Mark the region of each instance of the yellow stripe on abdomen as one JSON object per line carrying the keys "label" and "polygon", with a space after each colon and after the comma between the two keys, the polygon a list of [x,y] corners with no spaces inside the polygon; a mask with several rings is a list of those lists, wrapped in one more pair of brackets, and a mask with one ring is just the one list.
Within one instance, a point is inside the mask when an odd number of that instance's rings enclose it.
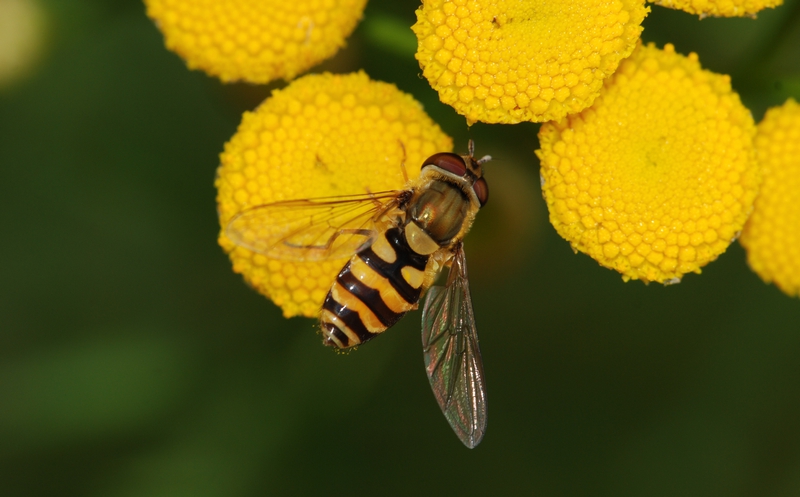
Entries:
{"label": "yellow stripe on abdomen", "polygon": [[367,286],[376,290],[380,293],[380,297],[389,309],[396,313],[401,314],[413,309],[413,305],[409,303],[393,288],[388,279],[375,271],[362,260],[356,256],[351,262],[351,270],[354,276]]}

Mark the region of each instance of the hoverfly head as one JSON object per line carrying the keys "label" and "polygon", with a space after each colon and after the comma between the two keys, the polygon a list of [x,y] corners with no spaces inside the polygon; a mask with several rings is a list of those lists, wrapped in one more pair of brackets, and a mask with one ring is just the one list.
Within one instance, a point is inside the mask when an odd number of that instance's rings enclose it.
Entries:
{"label": "hoverfly head", "polygon": [[483,176],[482,165],[491,160],[491,156],[487,155],[477,160],[474,157],[474,142],[470,140],[468,146],[468,155],[460,155],[449,152],[443,152],[432,155],[424,162],[422,168],[433,167],[468,182],[468,188],[471,188],[475,194],[482,208],[488,200],[489,193],[487,184]]}

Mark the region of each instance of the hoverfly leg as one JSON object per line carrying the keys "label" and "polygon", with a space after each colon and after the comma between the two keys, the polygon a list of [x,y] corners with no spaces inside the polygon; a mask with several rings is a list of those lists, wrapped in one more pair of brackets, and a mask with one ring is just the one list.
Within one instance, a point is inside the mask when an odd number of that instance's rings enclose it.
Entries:
{"label": "hoverfly leg", "polygon": [[400,165],[402,174],[404,180],[404,184],[407,184],[409,182],[409,178],[405,164],[407,158],[405,146],[401,140],[398,140],[398,142],[402,151],[402,157]]}

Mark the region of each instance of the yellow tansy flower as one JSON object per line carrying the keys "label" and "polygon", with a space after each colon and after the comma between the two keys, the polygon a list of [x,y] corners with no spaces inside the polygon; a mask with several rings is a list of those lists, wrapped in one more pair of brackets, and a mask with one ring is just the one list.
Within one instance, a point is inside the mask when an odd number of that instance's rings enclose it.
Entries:
{"label": "yellow tansy flower", "polygon": [[22,79],[29,74],[41,57],[46,39],[46,15],[39,0],[0,0],[0,90],[12,85]]}
{"label": "yellow tansy flower", "polygon": [[722,17],[753,16],[758,12],[766,8],[774,8],[782,4],[784,0],[649,0],[647,1],[664,7],[682,10],[689,13],[698,15],[702,18],[708,16]]}
{"label": "yellow tansy flower", "polygon": [[742,233],[741,244],[746,248],[750,267],[766,282],[774,282],[782,291],[791,296],[800,295],[800,105],[790,98],[783,106],[769,110],[759,125],[755,143],[764,183],[755,204],[755,208]]}
{"label": "yellow tansy flower", "polygon": [[574,249],[589,254],[601,264],[623,273],[623,279],[676,283],[685,273],[697,271],[723,253],[744,225],[758,190],[759,178],[753,143],[755,128],[751,115],[731,89],[729,77],[703,70],[694,52],[687,57],[675,53],[673,45],[666,45],[663,51],[651,44],[639,47],[620,67],[591,108],[560,122],[543,124],[539,134],[543,192],[549,208],[551,221],[560,235],[569,241]]}
{"label": "yellow tansy flower", "polygon": [[591,104],[597,96],[603,82],[634,49],[642,29],[641,24],[649,9],[642,0],[423,0],[422,7],[417,10],[417,23],[412,27],[418,39],[417,57],[425,76],[444,102],[466,117],[468,122],[504,123],[537,122],[559,119],[569,113],[579,112]]}
{"label": "yellow tansy flower", "polygon": [[242,274],[247,282],[282,308],[285,316],[316,316],[337,274],[347,261],[297,262],[271,259],[235,245],[225,236],[224,229],[234,215],[249,207],[277,201],[401,189],[404,185],[402,167],[404,156],[407,173],[412,180],[418,175],[423,161],[433,153],[452,150],[452,141],[427,115],[417,101],[390,84],[370,80],[363,72],[346,75],[308,75],[296,80],[284,89],[277,91],[254,111],[245,113],[237,132],[225,146],[216,180],[218,209],[222,229],[218,242],[230,256],[235,271]]}
{"label": "yellow tansy flower", "polygon": [[148,15],[154,20],[164,34],[167,47],[184,58],[191,69],[200,69],[227,82],[242,80],[255,83],[265,83],[278,78],[290,79],[329,57],[341,48],[361,17],[367,0],[145,0]]}

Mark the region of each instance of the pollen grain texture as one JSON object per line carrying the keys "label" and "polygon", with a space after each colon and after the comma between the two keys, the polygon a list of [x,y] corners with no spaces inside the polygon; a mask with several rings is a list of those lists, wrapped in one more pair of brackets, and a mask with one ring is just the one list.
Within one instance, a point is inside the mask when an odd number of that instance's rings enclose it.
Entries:
{"label": "pollen grain texture", "polygon": [[668,43],[662,51],[652,45],[640,46],[605,85],[604,91],[591,108],[557,123],[543,124],[539,134],[543,191],[554,227],[577,250],[588,254],[604,266],[620,271],[625,279],[673,283],[717,258],[737,236],[751,211],[760,181],[753,142],[756,129],[749,111],[731,89],[729,77],[702,70],[696,55],[681,56]]}
{"label": "pollen grain texture", "polygon": [[568,114],[582,111],[596,98],[604,80],[615,71],[619,63],[633,51],[642,30],[641,24],[649,9],[642,0],[424,0],[417,12],[417,22],[412,28],[418,39],[417,58],[425,76],[444,102],[466,117],[468,122],[504,123],[537,122],[559,119]]}
{"label": "pollen grain texture", "polygon": [[404,188],[402,165],[405,154],[405,167],[410,178],[417,177],[424,159],[435,153],[452,150],[452,141],[427,115],[417,101],[390,84],[371,80],[362,72],[345,75],[307,75],[296,80],[282,90],[277,90],[253,112],[246,112],[236,133],[225,146],[216,180],[218,209],[222,229],[218,242],[230,256],[234,271],[241,274],[251,286],[281,307],[286,318],[297,315],[316,316],[335,278],[348,259],[319,262],[301,262],[272,259],[236,245],[225,236],[225,228],[232,217],[247,208],[278,201],[383,191]]}
{"label": "pollen grain texture", "polygon": [[800,296],[800,104],[790,99],[784,105],[769,110],[758,127],[756,147],[764,182],[755,203],[754,211],[746,225],[740,241],[747,251],[749,265],[764,281],[773,283],[789,296]]}
{"label": "pollen grain texture", "polygon": [[367,0],[145,0],[148,16],[154,20],[164,35],[167,48],[179,54],[191,69],[200,69],[227,82],[242,80],[253,83],[264,83],[281,78],[289,80],[336,53],[341,48],[361,17]]}

